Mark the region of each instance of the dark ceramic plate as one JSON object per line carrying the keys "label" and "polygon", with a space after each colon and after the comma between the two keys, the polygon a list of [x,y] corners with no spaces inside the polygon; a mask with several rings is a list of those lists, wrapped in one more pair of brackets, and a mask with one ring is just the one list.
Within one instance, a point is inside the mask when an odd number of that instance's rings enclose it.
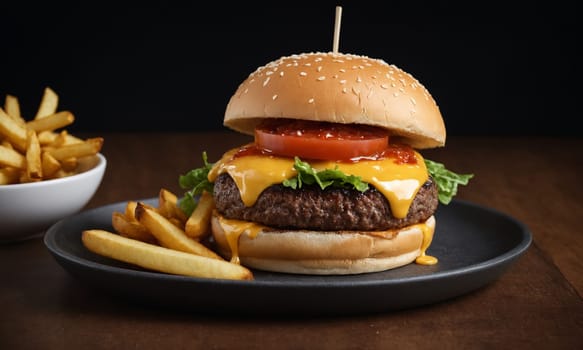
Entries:
{"label": "dark ceramic plate", "polygon": [[[94,254],[84,247],[80,239],[82,230],[98,228],[111,230],[111,212],[123,210],[127,202],[117,203],[86,211],[55,223],[45,234],[44,243],[59,264],[72,275],[89,286],[106,292],[113,297],[126,297],[157,306],[186,308],[192,312],[271,314],[289,315],[298,314],[330,315],[375,313],[427,305],[457,297],[482,287],[494,281],[527,250],[533,238],[525,225],[503,213],[468,202],[454,200],[447,206],[441,205],[436,214],[436,232],[428,254],[438,257],[439,263],[430,267],[414,264],[383,272],[345,276],[310,276],[254,271],[255,281],[241,281],[203,279],[171,275],[148,271]],[[156,205],[156,199],[152,198],[145,201]]]}

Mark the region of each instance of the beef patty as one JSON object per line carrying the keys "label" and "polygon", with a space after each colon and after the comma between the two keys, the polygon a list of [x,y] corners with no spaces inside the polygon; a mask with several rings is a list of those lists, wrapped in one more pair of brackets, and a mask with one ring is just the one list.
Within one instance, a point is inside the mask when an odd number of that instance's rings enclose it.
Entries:
{"label": "beef patty", "polygon": [[279,185],[270,186],[262,192],[253,206],[247,208],[242,202],[238,188],[232,178],[224,172],[216,180],[214,186],[214,195],[217,211],[227,218],[256,222],[270,227],[286,229],[337,230],[352,230],[375,231],[404,227],[427,220],[437,210],[438,200],[437,186],[431,178],[420,188],[405,218],[395,218],[392,214],[388,200],[377,190],[371,186],[364,193],[353,189],[335,188],[330,187],[324,190],[316,186],[304,186],[300,189],[293,189]]}

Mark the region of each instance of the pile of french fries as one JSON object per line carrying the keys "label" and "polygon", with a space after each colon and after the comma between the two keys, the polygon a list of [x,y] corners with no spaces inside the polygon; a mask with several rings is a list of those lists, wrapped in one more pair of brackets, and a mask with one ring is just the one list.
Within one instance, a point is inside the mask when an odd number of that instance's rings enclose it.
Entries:
{"label": "pile of french fries", "polygon": [[201,196],[197,206],[191,216],[187,217],[178,206],[176,194],[163,188],[159,192],[157,207],[138,201],[128,201],[123,212],[116,211],[112,212],[112,225],[115,232],[98,229],[85,230],[82,234],[82,241],[85,247],[94,253],[148,269],[166,273],[193,277],[238,280],[253,280],[253,275],[251,271],[237,263],[225,260],[201,242],[210,236],[209,224],[214,205],[214,201],[210,193],[204,192]]}
{"label": "pile of french fries", "polygon": [[72,135],[63,128],[73,123],[75,119],[74,115],[69,111],[58,111],[59,96],[52,89],[47,87],[44,91],[43,96],[35,117],[27,121],[21,114],[21,108],[17,97],[6,94],[4,108],[0,108],[0,185],[34,182],[64,177],[76,174],[79,159],[84,157],[93,156],[101,150],[104,140],[100,137],[82,139]]}

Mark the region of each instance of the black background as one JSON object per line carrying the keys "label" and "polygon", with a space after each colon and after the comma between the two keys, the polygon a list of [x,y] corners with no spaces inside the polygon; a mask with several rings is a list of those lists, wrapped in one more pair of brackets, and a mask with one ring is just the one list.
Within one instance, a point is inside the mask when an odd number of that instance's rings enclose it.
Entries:
{"label": "black background", "polygon": [[579,101],[579,47],[581,43],[574,4],[547,1],[523,4],[507,2],[336,1],[250,2],[194,2],[190,4],[152,1],[149,5],[99,2],[79,2],[65,5],[53,2],[32,3],[1,4],[0,75],[0,99],[9,94],[18,96],[25,119],[33,117],[45,86],[53,88],[60,96],[60,109],[69,109],[77,116],[71,132],[125,130],[144,131],[157,130],[180,131],[222,129],[222,119],[226,104],[240,82],[259,66],[285,55],[306,52],[332,50],[335,5],[343,6],[340,51],[380,58],[409,72],[428,88],[440,106],[449,135],[539,135],[582,136],[581,130],[571,126],[582,116],[576,109]]}

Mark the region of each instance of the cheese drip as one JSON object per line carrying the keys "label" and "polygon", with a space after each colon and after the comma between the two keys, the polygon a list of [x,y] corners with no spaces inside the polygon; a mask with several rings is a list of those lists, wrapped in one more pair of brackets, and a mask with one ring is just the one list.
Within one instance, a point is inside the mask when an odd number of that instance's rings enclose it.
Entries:
{"label": "cheese drip", "polygon": [[[230,250],[231,255],[230,262],[240,264],[239,249],[239,242],[241,235],[246,234],[252,239],[256,237],[263,230],[267,227],[253,222],[231,219],[227,219],[221,216],[219,219],[219,224],[225,233],[225,237]],[[415,259],[415,263],[422,265],[432,265],[437,264],[438,258],[426,254],[426,251],[429,247],[433,239],[435,219],[431,218],[426,222],[410,226],[419,228],[423,234],[423,238],[421,243],[419,256]],[[371,231],[369,235],[380,237],[387,239],[393,239],[400,230],[392,229],[383,231]],[[427,223],[431,221],[431,226]]]}
{"label": "cheese drip", "polygon": [[241,236],[245,231],[250,238],[255,238],[259,233],[259,232],[265,228],[264,226],[251,222],[244,221],[224,218],[220,216],[219,222],[222,227],[223,231],[225,232],[225,236],[231,252],[230,262],[240,264],[239,251],[239,240]]}
{"label": "cheese drip", "polygon": [[421,223],[423,224],[418,224],[419,228],[423,231],[423,239],[422,244],[420,249],[421,253],[415,260],[416,263],[422,265],[433,265],[437,264],[438,260],[436,257],[432,256],[426,254],[426,251],[429,247],[432,241],[434,233],[434,228],[429,227],[426,223]]}
{"label": "cheese drip", "polygon": [[[310,165],[318,171],[336,168],[346,174],[358,176],[364,181],[373,186],[386,197],[390,205],[393,216],[397,218],[405,218],[412,202],[420,188],[428,180],[428,173],[423,158],[418,152],[414,152],[417,159],[417,164],[396,164],[394,159],[388,158],[377,160],[363,160],[356,162],[310,161]],[[232,158],[238,149],[233,149],[225,154],[213,167],[209,173],[208,180],[213,183],[220,174],[226,172],[233,178],[239,190],[243,203],[247,206],[252,206],[263,190],[272,185],[281,183],[285,180],[296,176],[298,172],[293,168],[294,160],[290,158],[264,155],[252,155]]]}

